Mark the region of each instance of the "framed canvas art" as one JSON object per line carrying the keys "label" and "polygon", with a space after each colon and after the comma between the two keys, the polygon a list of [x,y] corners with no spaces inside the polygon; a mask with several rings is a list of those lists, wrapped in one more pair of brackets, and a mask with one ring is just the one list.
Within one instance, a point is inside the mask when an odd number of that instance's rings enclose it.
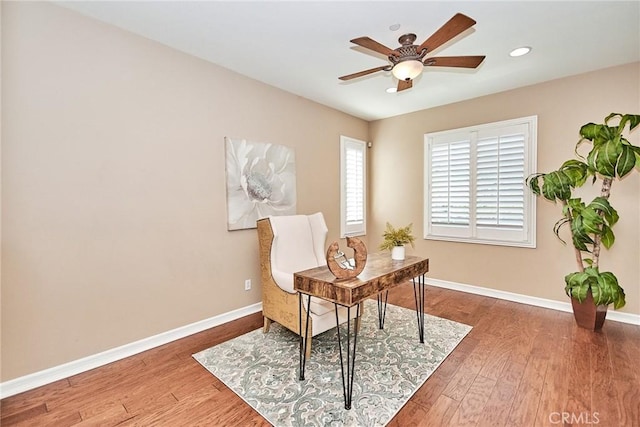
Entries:
{"label": "framed canvas art", "polygon": [[281,145],[226,137],[225,142],[226,165],[227,213],[228,230],[237,230],[251,228],[256,228],[257,219],[272,215],[292,215],[296,213],[296,191],[295,154],[292,148]]}

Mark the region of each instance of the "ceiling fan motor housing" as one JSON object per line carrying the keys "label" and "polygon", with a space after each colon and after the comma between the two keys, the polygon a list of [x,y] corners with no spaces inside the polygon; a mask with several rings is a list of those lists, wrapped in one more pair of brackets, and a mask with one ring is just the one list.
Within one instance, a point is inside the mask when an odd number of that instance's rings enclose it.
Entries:
{"label": "ceiling fan motor housing", "polygon": [[398,70],[394,74],[398,79],[408,82],[412,80],[413,76],[420,74],[422,70],[422,60],[427,53],[427,49],[424,49],[420,52],[417,51],[418,47],[412,43],[416,40],[416,34],[411,33],[400,36],[398,40],[401,44],[401,46],[393,50],[398,53],[396,55],[392,54],[387,57],[392,64],[394,69],[399,64],[407,61],[411,61],[411,66],[408,62],[402,71]]}
{"label": "ceiling fan motor housing", "polygon": [[401,46],[393,50],[399,54],[397,55],[388,55],[389,60],[394,66],[399,63],[405,61],[410,60],[414,60],[421,61],[427,53],[427,49],[423,49],[421,52],[417,52],[418,46],[413,44],[416,39],[416,34],[411,33],[400,36],[398,40],[401,44]]}

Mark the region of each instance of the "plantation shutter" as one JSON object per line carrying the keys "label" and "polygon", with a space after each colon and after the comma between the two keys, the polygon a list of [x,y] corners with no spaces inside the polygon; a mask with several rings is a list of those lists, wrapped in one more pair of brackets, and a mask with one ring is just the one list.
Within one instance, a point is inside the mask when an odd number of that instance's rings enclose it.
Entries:
{"label": "plantation shutter", "polygon": [[472,141],[468,132],[442,134],[429,139],[427,147],[426,162],[428,169],[426,177],[427,183],[425,201],[429,219],[425,224],[428,235],[441,236],[453,236],[464,238],[471,236],[472,210]]}
{"label": "plantation shutter", "polygon": [[525,187],[525,178],[535,170],[536,131],[537,119],[533,116],[525,118],[447,131],[425,134],[425,238],[433,239],[529,247],[535,247],[535,198]]}
{"label": "plantation shutter", "polygon": [[364,153],[361,147],[354,144],[347,144],[346,151],[346,165],[345,169],[346,175],[345,179],[346,195],[346,221],[348,225],[362,224],[364,221]]}
{"label": "plantation shutter", "polygon": [[365,183],[366,179],[366,143],[346,137],[341,137],[341,155],[342,207],[341,211],[342,221],[342,235],[361,235],[365,233],[366,223],[366,187]]}
{"label": "plantation shutter", "polygon": [[524,133],[513,133],[479,138],[477,143],[476,184],[476,217],[478,226],[504,227],[522,229],[524,222],[524,197],[525,137]]}
{"label": "plantation shutter", "polygon": [[430,169],[431,173],[431,189],[430,193],[431,203],[431,221],[435,224],[447,224],[468,225],[470,217],[470,140],[456,141],[458,142],[434,144],[432,148]]}

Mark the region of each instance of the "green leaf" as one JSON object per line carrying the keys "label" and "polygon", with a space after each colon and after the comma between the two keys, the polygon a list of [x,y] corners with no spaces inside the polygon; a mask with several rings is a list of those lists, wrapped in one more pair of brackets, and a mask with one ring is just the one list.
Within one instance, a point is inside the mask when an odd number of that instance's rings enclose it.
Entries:
{"label": "green leaf", "polygon": [[564,217],[557,221],[554,225],[553,230],[558,239],[564,244],[566,244],[566,242],[560,237],[559,233],[562,226],[568,223],[570,223],[570,218]]}
{"label": "green leaf", "polygon": [[603,272],[597,276],[597,284],[592,286],[592,292],[595,304],[598,305],[604,304],[606,305],[610,304],[616,300],[615,296],[619,288],[617,278],[610,272]]}
{"label": "green leaf", "polygon": [[553,173],[557,174],[557,175],[560,186],[557,190],[557,198],[561,200],[567,200],[571,197],[571,193],[572,183],[570,178],[562,171],[558,171]]}
{"label": "green leaf", "polygon": [[625,293],[620,286],[616,277],[613,273],[609,272],[602,273],[603,281],[607,284],[610,291],[609,294],[609,301],[607,301],[607,305],[620,299],[620,293]]}
{"label": "green leaf", "polygon": [[595,139],[603,125],[596,124],[592,123],[588,123],[588,124],[583,125],[580,130],[580,135],[584,138],[591,141]]}
{"label": "green leaf", "polygon": [[595,161],[595,169],[601,174],[608,177],[615,177],[615,169],[617,162],[617,160],[622,150],[621,144],[611,140],[609,140],[597,148],[593,148],[596,154]]}
{"label": "green leaf", "polygon": [[573,211],[579,214],[585,207],[585,204],[583,203],[581,198],[572,198],[567,201],[568,206],[570,206],[572,210]]}
{"label": "green leaf", "polygon": [[603,290],[598,283],[597,279],[596,282],[590,286],[590,287],[592,294],[593,299],[595,304],[598,305],[602,304],[602,300],[606,298],[603,294]]}
{"label": "green leaf", "polygon": [[556,200],[555,196],[556,192],[555,191],[556,183],[552,181],[555,179],[551,177],[547,174],[543,175],[542,196],[548,200],[554,201]]}
{"label": "green leaf", "polygon": [[570,197],[570,188],[567,177],[559,171],[555,171],[544,175],[543,180],[542,193],[545,198],[554,202],[556,199],[565,200]]}
{"label": "green leaf", "polygon": [[618,287],[618,293],[616,296],[616,298],[613,303],[614,303],[614,308],[617,309],[622,308],[626,303],[624,290],[620,287]]}
{"label": "green leaf", "polygon": [[588,207],[581,212],[582,221],[582,225],[587,233],[601,234],[601,225],[605,222],[594,209],[590,207]]}
{"label": "green leaf", "polygon": [[586,299],[587,293],[590,288],[588,284],[583,284],[581,285],[576,287],[572,289],[572,295],[581,303]]}
{"label": "green leaf", "polygon": [[576,272],[565,276],[565,283],[566,281],[565,291],[568,296],[576,298],[580,302],[584,301],[586,297],[589,286],[588,282],[589,278],[584,272]]}
{"label": "green leaf", "polygon": [[615,241],[615,237],[613,232],[612,229],[605,224],[603,224],[602,236],[601,237],[601,243],[606,247],[604,248],[610,249],[612,245],[613,245]]}
{"label": "green leaf", "polygon": [[627,145],[622,145],[621,148],[622,150],[620,155],[618,161],[616,168],[617,175],[622,178],[630,172],[634,167],[636,163],[636,156],[633,149],[632,149]]}
{"label": "green leaf", "polygon": [[618,221],[619,217],[617,212],[610,204],[608,200],[601,196],[595,198],[589,205],[589,208],[599,211],[603,212],[606,221],[611,227]]}
{"label": "green leaf", "polygon": [[[581,251],[587,252],[591,252],[587,246],[586,245],[586,239],[583,239],[576,235],[572,235],[572,241],[575,248]],[[592,243],[594,242],[590,242],[588,243]]]}
{"label": "green leaf", "polygon": [[572,240],[574,247],[582,251],[589,251],[587,245],[595,243],[593,241],[585,230],[582,223],[582,217],[578,216],[571,221]]}
{"label": "green leaf", "polygon": [[596,278],[599,276],[599,273],[597,268],[595,267],[589,267],[585,269],[584,273],[587,277]]}
{"label": "green leaf", "polygon": [[559,170],[565,174],[569,180],[571,187],[575,188],[581,186],[585,182],[588,175],[588,165],[580,161],[572,159],[567,161],[563,164]]}
{"label": "green leaf", "polygon": [[629,118],[630,126],[630,131],[640,124],[640,115],[626,115],[624,116]]}
{"label": "green leaf", "polygon": [[[593,170],[597,170],[596,165],[597,150],[596,149],[592,149],[587,156],[587,163],[590,169]],[[594,180],[596,178],[594,173]]]}
{"label": "green leaf", "polygon": [[610,141],[614,141],[619,138],[620,135],[616,127],[603,126],[599,129],[599,133],[594,141],[594,147]]}
{"label": "green leaf", "polygon": [[630,131],[640,124],[640,115],[636,115],[628,114],[622,115],[618,113],[612,113],[604,120],[606,124],[610,118],[617,116],[621,117],[618,127],[618,133],[620,134],[622,133],[627,122],[631,123],[630,124]]}
{"label": "green leaf", "polygon": [[618,113],[611,113],[605,117],[604,122],[604,123],[608,125],[608,123],[612,118],[617,117],[623,118],[622,114]]}
{"label": "green leaf", "polygon": [[534,194],[538,196],[542,194],[541,193],[539,186],[539,178],[543,177],[546,175],[542,173],[536,173],[538,174],[533,174],[526,178],[525,182],[526,184],[531,190]]}

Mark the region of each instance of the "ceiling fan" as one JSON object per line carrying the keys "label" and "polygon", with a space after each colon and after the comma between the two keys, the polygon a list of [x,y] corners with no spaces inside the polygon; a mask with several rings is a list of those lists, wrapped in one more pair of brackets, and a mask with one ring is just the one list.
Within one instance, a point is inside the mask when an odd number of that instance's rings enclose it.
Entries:
{"label": "ceiling fan", "polygon": [[400,36],[398,40],[401,46],[395,49],[391,49],[368,37],[361,37],[351,40],[351,42],[387,56],[391,64],[378,67],[339,77],[339,79],[345,81],[360,77],[380,71],[391,71],[398,80],[397,92],[411,88],[413,79],[420,75],[424,66],[433,66],[471,68],[475,68],[479,66],[486,56],[462,56],[436,57],[424,58],[427,54],[474,25],[476,21],[461,13],[457,13],[447,22],[420,45],[414,45],[416,35],[411,33]]}

